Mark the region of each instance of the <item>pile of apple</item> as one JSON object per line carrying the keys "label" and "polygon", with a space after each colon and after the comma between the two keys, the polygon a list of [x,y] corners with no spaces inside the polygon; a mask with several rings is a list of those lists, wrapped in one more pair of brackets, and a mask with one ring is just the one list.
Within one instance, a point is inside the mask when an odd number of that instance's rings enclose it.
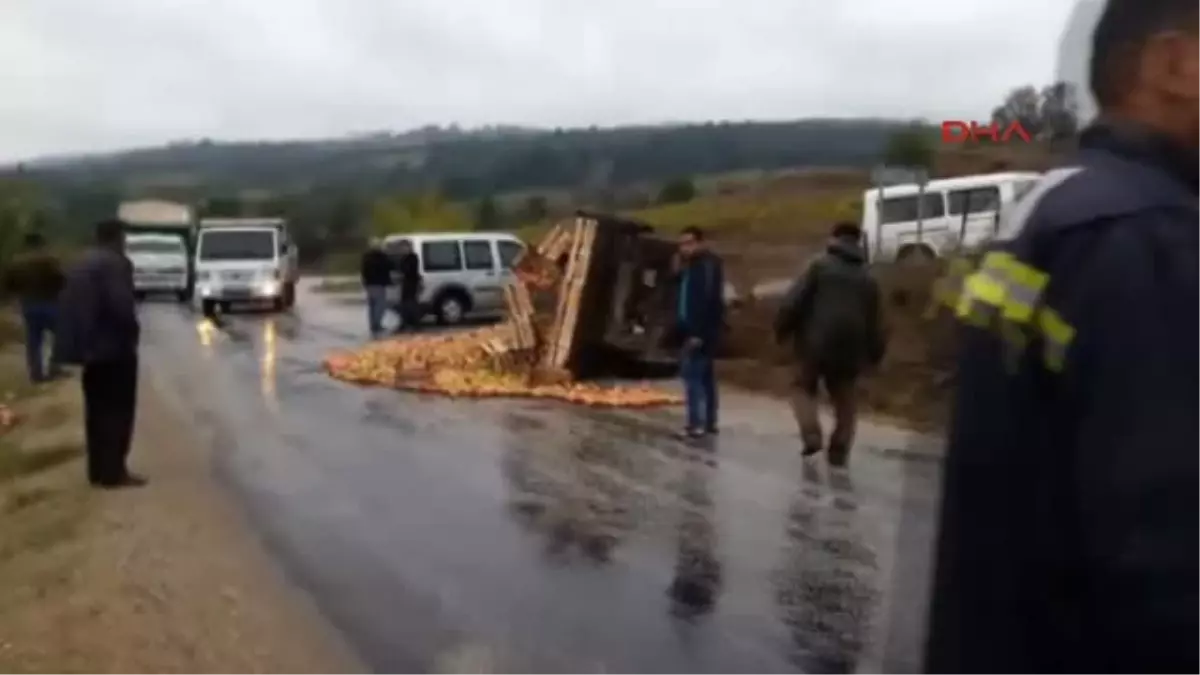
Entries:
{"label": "pile of apple", "polygon": [[372,343],[358,350],[335,352],[325,359],[324,366],[331,377],[359,384],[380,386],[459,397],[527,397],[556,399],[584,405],[606,407],[646,407],[678,404],[681,397],[644,384],[626,385],[605,385],[583,382],[540,383],[525,369],[506,367],[489,346],[506,340],[508,327],[503,325],[459,333],[407,336]]}

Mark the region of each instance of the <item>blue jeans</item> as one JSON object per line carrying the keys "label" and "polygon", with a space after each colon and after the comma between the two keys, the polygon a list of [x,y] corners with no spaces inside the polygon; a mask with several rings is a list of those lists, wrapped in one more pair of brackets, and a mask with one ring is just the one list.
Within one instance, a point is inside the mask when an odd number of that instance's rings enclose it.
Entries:
{"label": "blue jeans", "polygon": [[45,301],[27,301],[21,303],[21,310],[25,331],[26,357],[28,374],[31,381],[36,382],[44,381],[48,375],[57,375],[60,368],[57,356],[57,349],[52,346],[49,362],[49,372],[46,368],[45,339],[47,334],[54,334],[58,317],[57,303]]}
{"label": "blue jeans", "polygon": [[684,387],[686,411],[686,425],[689,430],[711,430],[717,427],[718,395],[712,356],[700,350],[685,350],[681,358],[680,371]]}
{"label": "blue jeans", "polygon": [[387,286],[366,286],[368,325],[372,336],[379,336],[383,331],[383,320],[387,307]]}

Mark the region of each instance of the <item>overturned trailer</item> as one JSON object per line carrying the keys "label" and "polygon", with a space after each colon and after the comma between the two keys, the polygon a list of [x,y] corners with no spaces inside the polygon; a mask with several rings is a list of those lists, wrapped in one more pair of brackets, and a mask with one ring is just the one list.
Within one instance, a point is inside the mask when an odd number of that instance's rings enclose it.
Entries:
{"label": "overturned trailer", "polygon": [[558,224],[539,244],[528,251],[517,264],[518,283],[508,288],[507,298],[517,346],[532,356],[536,370],[544,376],[575,380],[617,373],[633,368],[645,373],[666,372],[677,366],[676,351],[671,344],[676,290],[673,278],[674,243],[657,236],[650,225],[614,216],[580,211],[571,220]]}

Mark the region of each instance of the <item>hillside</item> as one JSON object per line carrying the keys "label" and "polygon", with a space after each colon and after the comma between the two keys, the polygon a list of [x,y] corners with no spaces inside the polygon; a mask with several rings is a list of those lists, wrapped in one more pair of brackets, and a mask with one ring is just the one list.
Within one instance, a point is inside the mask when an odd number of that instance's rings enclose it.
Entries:
{"label": "hillside", "polygon": [[287,194],[324,189],[337,189],[362,195],[436,189],[453,199],[471,199],[493,194],[532,189],[604,190],[642,181],[662,181],[681,176],[794,166],[865,166],[876,160],[890,134],[904,123],[884,120],[813,120],[786,122],[714,123],[672,126],[537,130],[501,127],[467,132],[434,128],[405,134],[377,134],[353,139],[270,143],[225,143],[206,140],[101,156],[29,163],[26,172],[52,184],[67,186],[101,186],[124,193],[153,194],[199,199],[253,192]]}

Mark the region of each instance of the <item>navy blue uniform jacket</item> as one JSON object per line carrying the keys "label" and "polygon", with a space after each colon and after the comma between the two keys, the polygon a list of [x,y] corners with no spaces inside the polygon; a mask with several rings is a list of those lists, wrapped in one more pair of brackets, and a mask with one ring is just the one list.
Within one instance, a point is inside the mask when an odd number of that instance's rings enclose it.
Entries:
{"label": "navy blue uniform jacket", "polygon": [[965,328],[958,364],[958,389],[948,443],[926,660],[930,672],[1198,672],[1200,542],[1198,436],[1198,231],[1196,154],[1134,127],[1098,126],[1084,132],[1074,167],[1054,171],[1017,204],[1002,234],[1002,251],[1026,273],[1045,276],[1035,306],[1057,326],[1056,343],[1026,326],[1024,348],[1006,339],[1022,329],[987,319]]}
{"label": "navy blue uniform jacket", "polygon": [[689,261],[679,275],[677,315],[678,338],[682,341],[692,338],[699,338],[702,342],[701,351],[714,356],[724,325],[724,281],[723,266],[720,258],[711,252],[705,251]]}

